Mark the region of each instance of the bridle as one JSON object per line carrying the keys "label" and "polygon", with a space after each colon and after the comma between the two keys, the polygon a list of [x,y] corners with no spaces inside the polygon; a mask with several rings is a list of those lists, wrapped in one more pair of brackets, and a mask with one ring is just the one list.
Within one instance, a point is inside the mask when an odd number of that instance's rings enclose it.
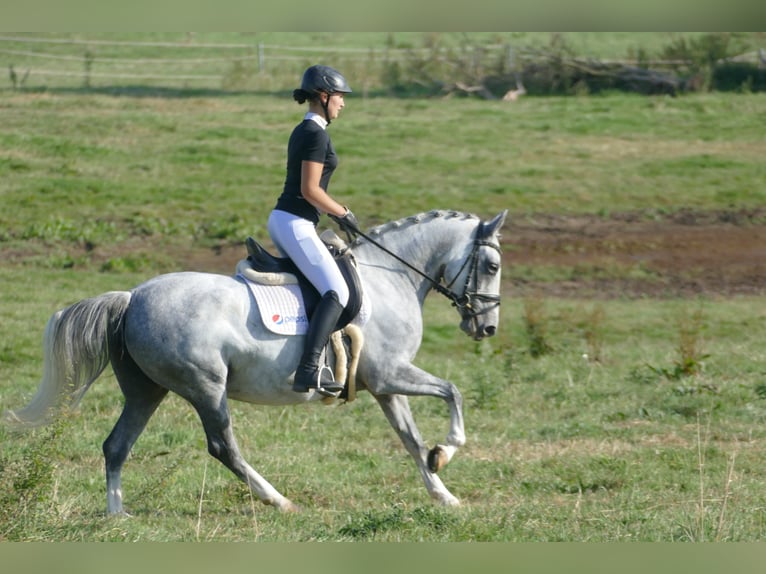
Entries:
{"label": "bridle", "polygon": [[[476,320],[476,318],[494,309],[500,305],[500,295],[478,291],[478,277],[479,249],[483,246],[490,247],[501,253],[499,245],[484,239],[480,228],[477,233],[477,237],[474,241],[471,252],[462,265],[451,282],[445,286],[437,279],[431,277],[382,245],[357,228],[347,231],[363,238],[427,280],[436,291],[451,300],[453,305],[464,319]],[[462,295],[455,292],[451,287],[467,267],[468,269]],[[473,305],[474,301],[494,303],[490,306],[485,306],[480,310],[476,310]],[[473,281],[473,289],[470,288]]]}
{"label": "bridle", "polygon": [[[479,249],[483,246],[491,247],[501,254],[500,247],[495,243],[482,239],[474,239],[471,253],[451,282],[444,288],[439,284],[444,290],[443,294],[452,300],[453,304],[464,318],[474,319],[494,309],[500,305],[500,295],[478,291],[478,281]],[[467,267],[469,268],[463,288],[463,296],[458,296],[450,288]],[[473,306],[473,301],[477,301],[494,304],[483,306],[478,312]],[[473,280],[473,289],[470,288]]]}

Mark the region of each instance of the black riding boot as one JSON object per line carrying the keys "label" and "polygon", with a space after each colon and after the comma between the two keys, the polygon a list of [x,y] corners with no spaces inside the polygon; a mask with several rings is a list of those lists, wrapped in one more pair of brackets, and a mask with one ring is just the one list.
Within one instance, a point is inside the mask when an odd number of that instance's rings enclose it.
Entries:
{"label": "black riding boot", "polygon": [[321,395],[332,396],[343,389],[342,385],[334,381],[332,370],[319,364],[320,357],[332,333],[343,310],[335,291],[328,291],[321,299],[310,321],[306,339],[306,346],[294,378],[293,391],[305,393],[312,389],[316,389]]}

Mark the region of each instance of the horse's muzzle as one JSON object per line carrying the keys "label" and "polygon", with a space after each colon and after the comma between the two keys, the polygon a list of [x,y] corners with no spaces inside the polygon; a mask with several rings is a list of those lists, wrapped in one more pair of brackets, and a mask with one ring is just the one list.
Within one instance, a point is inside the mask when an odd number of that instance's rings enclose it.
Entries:
{"label": "horse's muzzle", "polygon": [[480,324],[476,317],[470,317],[472,318],[462,319],[460,326],[461,330],[474,339],[474,340],[479,341],[487,337],[493,337],[496,333],[496,325],[490,324]]}

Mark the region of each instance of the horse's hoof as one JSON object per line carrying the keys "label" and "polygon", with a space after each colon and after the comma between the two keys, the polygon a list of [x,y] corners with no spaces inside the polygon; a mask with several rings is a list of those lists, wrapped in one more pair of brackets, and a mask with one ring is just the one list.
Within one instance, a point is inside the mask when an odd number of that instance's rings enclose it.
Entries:
{"label": "horse's hoof", "polygon": [[435,474],[439,472],[449,461],[448,453],[439,445],[437,445],[428,452],[427,462],[429,471]]}
{"label": "horse's hoof", "polygon": [[461,506],[460,500],[453,496],[442,499],[438,501],[442,506],[455,508]]}
{"label": "horse's hoof", "polygon": [[109,512],[107,513],[107,517],[111,519],[128,519],[133,518],[133,516],[125,511],[123,510],[118,510],[120,511]]}
{"label": "horse's hoof", "polygon": [[288,500],[285,504],[279,507],[280,512],[285,513],[299,513],[302,511],[301,507]]}

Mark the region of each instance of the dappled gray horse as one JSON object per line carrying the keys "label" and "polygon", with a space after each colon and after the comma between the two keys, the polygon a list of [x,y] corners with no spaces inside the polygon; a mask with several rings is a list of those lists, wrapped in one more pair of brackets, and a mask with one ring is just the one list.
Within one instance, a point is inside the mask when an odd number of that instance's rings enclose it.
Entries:
{"label": "dappled gray horse", "polygon": [[[245,482],[260,501],[286,511],[296,507],[243,459],[234,437],[226,398],[268,405],[287,405],[323,399],[317,392],[294,393],[290,385],[303,348],[303,336],[278,336],[265,329],[256,303],[241,278],[213,274],[183,272],[160,275],[127,292],[115,291],[81,301],[52,315],[44,334],[44,374],[36,395],[25,408],[6,413],[5,421],[21,426],[48,423],[57,408],[75,405],[110,362],[125,399],[123,411],[104,445],[108,513],[123,513],[121,470],[130,450],[168,391],[176,392],[196,409],[206,432],[209,453]],[[460,504],[436,474],[465,442],[461,394],[453,384],[412,365],[423,336],[422,310],[426,296],[434,289],[451,298],[461,316],[461,329],[475,340],[494,335],[498,324],[501,260],[498,233],[505,219],[506,211],[487,222],[463,213],[435,211],[379,226],[351,244],[365,296],[371,302],[369,318],[362,328],[365,343],[357,367],[356,384],[373,395],[417,465],[431,498],[447,506]],[[445,400],[450,410],[450,426],[445,442],[428,451],[412,417],[407,396],[434,396]]]}

